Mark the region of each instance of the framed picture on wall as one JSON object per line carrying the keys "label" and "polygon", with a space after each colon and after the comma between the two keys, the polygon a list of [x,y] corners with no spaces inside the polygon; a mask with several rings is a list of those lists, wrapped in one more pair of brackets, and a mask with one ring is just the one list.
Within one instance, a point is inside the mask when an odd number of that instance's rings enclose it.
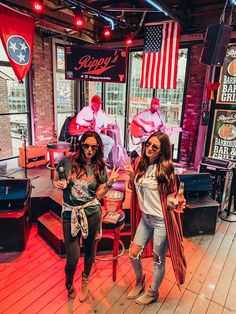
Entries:
{"label": "framed picture on wall", "polygon": [[236,43],[234,44],[230,44],[228,47],[224,61],[224,62],[221,68],[220,77],[219,82],[220,84],[217,95],[217,103],[222,104],[236,104]]}
{"label": "framed picture on wall", "polygon": [[232,110],[216,109],[214,115],[213,127],[212,131],[209,157],[217,159],[236,159],[236,110]]}

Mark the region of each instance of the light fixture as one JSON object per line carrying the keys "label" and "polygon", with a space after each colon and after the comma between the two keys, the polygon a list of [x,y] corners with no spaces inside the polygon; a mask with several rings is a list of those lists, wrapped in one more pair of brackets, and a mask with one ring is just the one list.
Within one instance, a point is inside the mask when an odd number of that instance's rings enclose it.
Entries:
{"label": "light fixture", "polygon": [[150,0],[146,0],[146,2],[147,2],[157,9],[158,10],[162,12],[167,16],[168,16],[168,14],[165,10],[164,11],[160,5],[159,5],[154,1]]}
{"label": "light fixture", "polygon": [[103,37],[106,41],[107,40],[111,39],[112,35],[112,31],[109,27],[105,27],[102,32]]}
{"label": "light fixture", "polygon": [[41,0],[34,0],[32,3],[32,8],[35,13],[42,14],[44,12],[44,8],[43,1]]}
{"label": "light fixture", "polygon": [[125,45],[128,46],[132,46],[133,42],[133,38],[130,36],[131,37],[127,37],[125,41]]}
{"label": "light fixture", "polygon": [[79,30],[82,30],[83,29],[85,25],[85,21],[83,17],[81,11],[80,13],[76,13],[74,19],[74,23],[75,27]]}

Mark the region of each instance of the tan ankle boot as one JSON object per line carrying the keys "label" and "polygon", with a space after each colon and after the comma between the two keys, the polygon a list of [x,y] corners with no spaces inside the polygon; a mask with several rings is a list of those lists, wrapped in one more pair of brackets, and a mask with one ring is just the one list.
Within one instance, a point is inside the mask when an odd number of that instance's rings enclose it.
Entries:
{"label": "tan ankle boot", "polygon": [[69,290],[68,288],[68,297],[72,299],[74,299],[76,296],[77,292],[73,284]]}
{"label": "tan ankle boot", "polygon": [[79,294],[79,298],[80,302],[83,302],[87,297],[89,292],[88,287],[89,277],[82,275],[81,288],[81,290]]}
{"label": "tan ankle boot", "polygon": [[135,301],[137,304],[146,305],[157,301],[159,296],[159,292],[157,291],[153,291],[150,286],[147,291],[141,296],[136,299]]}
{"label": "tan ankle boot", "polygon": [[137,298],[140,294],[141,293],[144,291],[146,283],[145,277],[147,276],[144,274],[141,281],[136,281],[136,283],[134,287],[132,289],[128,294],[127,299],[133,299]]}

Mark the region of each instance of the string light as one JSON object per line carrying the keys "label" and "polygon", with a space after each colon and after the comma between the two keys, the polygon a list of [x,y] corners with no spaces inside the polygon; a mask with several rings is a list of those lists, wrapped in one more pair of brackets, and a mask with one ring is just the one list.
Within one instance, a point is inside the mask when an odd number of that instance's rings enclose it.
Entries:
{"label": "string light", "polygon": [[111,39],[112,36],[112,32],[110,28],[109,27],[105,27],[102,32],[103,38],[107,40]]}
{"label": "string light", "polygon": [[81,14],[76,14],[74,18],[74,25],[75,25],[77,29],[81,30],[83,29],[85,25],[85,21]]}
{"label": "string light", "polygon": [[34,0],[32,3],[32,7],[33,11],[39,14],[42,14],[44,11],[44,6],[42,2],[43,1],[38,0]]}
{"label": "string light", "polygon": [[126,46],[131,46],[133,43],[133,38],[131,37],[127,37],[125,41]]}

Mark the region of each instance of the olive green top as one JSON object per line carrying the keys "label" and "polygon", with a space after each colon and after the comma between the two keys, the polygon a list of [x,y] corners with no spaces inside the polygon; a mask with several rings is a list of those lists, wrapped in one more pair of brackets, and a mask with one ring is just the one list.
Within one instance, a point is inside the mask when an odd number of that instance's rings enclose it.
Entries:
{"label": "olive green top", "polygon": [[[92,164],[86,166],[87,176],[74,181],[70,180],[68,181],[67,188],[63,190],[63,202],[64,202],[71,206],[79,206],[91,201],[96,198],[96,192],[99,185],[105,183],[107,180],[107,172],[105,166],[101,171],[101,178],[99,181],[95,176]],[[57,166],[56,170],[63,169],[67,178],[70,172],[72,164],[71,163],[71,156],[67,156],[62,159]],[[100,204],[88,207],[84,209],[87,216],[89,216],[102,209],[101,208]],[[70,218],[72,212],[68,211],[63,212],[63,217]]]}

